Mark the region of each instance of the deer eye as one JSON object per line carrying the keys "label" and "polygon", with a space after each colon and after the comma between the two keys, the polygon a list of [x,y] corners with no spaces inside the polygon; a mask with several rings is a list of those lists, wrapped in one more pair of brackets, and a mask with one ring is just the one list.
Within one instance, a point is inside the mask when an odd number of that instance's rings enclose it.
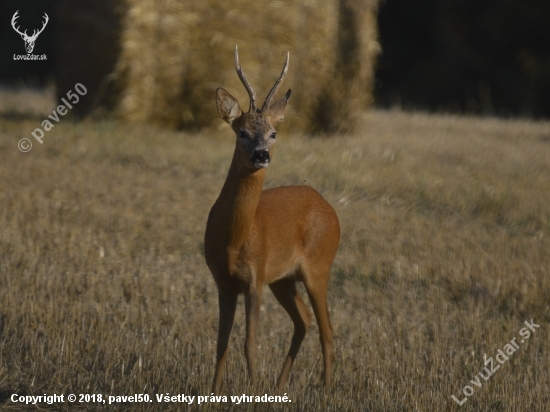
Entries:
{"label": "deer eye", "polygon": [[271,136],[269,136],[273,139],[276,139],[276,132],[272,132]]}
{"label": "deer eye", "polygon": [[239,133],[239,138],[244,139],[250,138],[249,137],[249,136],[247,132],[243,130],[242,129]]}

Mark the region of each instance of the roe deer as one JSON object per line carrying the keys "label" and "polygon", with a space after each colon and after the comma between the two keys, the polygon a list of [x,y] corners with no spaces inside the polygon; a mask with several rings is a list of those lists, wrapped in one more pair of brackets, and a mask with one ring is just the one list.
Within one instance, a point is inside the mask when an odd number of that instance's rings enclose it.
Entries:
{"label": "roe deer", "polygon": [[296,289],[296,281],[304,282],[319,328],[324,362],[323,380],[326,388],[330,385],[334,357],[333,352],[332,330],[327,302],[327,291],[330,268],[339,244],[340,230],[338,218],[332,206],[315,190],[307,186],[280,187],[262,191],[265,173],[271,159],[276,139],[275,124],[282,119],[291,91],[272,104],[273,97],[277,92],[287,72],[289,58],[288,53],[282,72],[264,102],[261,109],[256,108],[256,96],[240,66],[237,47],[235,47],[235,68],[250,97],[249,111],[244,113],[236,99],[222,88],[217,89],[216,98],[218,112],[236,133],[236,145],[227,177],[220,194],[209,214],[204,241],[206,262],[217,284],[219,301],[219,324],[216,366],[212,389],[217,394],[221,386],[228,349],[228,343],[233,324],[238,294],[245,293],[246,327],[245,351],[250,381],[254,386],[256,377],[256,338],[263,284],[268,284],[275,297],[288,313],[294,325],[294,332],[288,354],[277,382],[277,389],[281,389],[287,382],[291,368],[310,324],[312,315]]}

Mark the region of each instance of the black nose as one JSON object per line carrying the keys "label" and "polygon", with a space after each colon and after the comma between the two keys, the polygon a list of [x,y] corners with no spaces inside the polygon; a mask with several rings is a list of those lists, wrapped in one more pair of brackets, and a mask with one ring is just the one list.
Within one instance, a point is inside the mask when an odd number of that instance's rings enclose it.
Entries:
{"label": "black nose", "polygon": [[255,150],[251,158],[252,163],[265,163],[269,162],[270,158],[269,152],[266,150]]}

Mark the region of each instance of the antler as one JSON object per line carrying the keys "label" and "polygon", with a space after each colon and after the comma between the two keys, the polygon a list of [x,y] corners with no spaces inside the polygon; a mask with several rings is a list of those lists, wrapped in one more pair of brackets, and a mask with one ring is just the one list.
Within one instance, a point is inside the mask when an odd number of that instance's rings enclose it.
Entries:
{"label": "antler", "polygon": [[12,18],[12,19],[11,23],[14,30],[22,36],[24,36],[28,37],[27,33],[26,35],[26,29],[24,33],[18,30],[20,28],[15,26],[17,18],[19,17],[18,15],[18,11],[16,11]]}
{"label": "antler", "polygon": [[277,92],[283,80],[286,75],[288,69],[289,57],[289,52],[287,52],[287,56],[284,65],[283,69],[279,77],[275,83],[273,87],[267,96],[262,107],[262,112],[264,112],[269,109],[269,107],[274,96]]}
{"label": "antler", "polygon": [[11,23],[14,30],[22,36],[31,41],[36,39],[40,33],[44,30],[46,26],[49,21],[49,17],[46,12],[44,14],[45,20],[41,29],[37,31],[38,30],[34,30],[32,36],[28,36],[26,32],[27,31],[26,29],[24,33],[19,30],[19,25],[17,28],[15,25],[18,18],[18,11],[16,11],[12,18],[12,19]]}
{"label": "antler", "polygon": [[39,31],[34,30],[33,33],[33,35],[29,38],[33,39],[36,39],[40,33],[44,30],[46,26],[49,21],[49,17],[48,17],[47,13],[44,13],[45,20],[42,27]]}
{"label": "antler", "polygon": [[239,77],[241,81],[245,87],[249,95],[250,100],[249,111],[256,111],[256,96],[255,92],[252,88],[240,66],[238,54],[238,47],[236,44],[235,49],[234,58],[235,64],[235,68]]}

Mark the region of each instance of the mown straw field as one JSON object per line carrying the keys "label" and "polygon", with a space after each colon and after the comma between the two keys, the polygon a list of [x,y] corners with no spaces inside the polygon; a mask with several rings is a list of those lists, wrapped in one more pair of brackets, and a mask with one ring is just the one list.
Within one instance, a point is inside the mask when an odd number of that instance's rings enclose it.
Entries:
{"label": "mown straw field", "polygon": [[[310,329],[292,372],[287,394],[293,402],[285,405],[213,403],[190,406],[175,403],[115,404],[108,410],[483,411],[548,411],[550,406],[550,240],[550,124],[376,111],[362,117],[357,133],[324,139],[281,133],[278,150],[267,174],[267,187],[305,183],[318,189],[337,210],[342,229],[341,245],[332,269],[329,301],[335,334],[336,359],[333,388],[325,393],[320,384],[321,355],[316,324]],[[188,134],[106,121],[74,123],[65,118],[25,155],[17,150],[17,141],[38,126],[53,103],[38,96],[15,97],[4,94],[0,100],[0,392],[0,410],[37,410],[10,402],[11,395],[76,394],[130,395],[135,393],[209,395],[214,366],[217,319],[217,290],[204,261],[202,241],[207,214],[223,183],[234,145],[229,128],[202,134]],[[258,388],[248,388],[243,350],[244,312],[240,301],[223,389],[225,395],[274,394],[275,379],[289,345],[293,326],[266,288],[261,314]],[[519,347],[481,387],[470,383],[485,366],[484,358],[494,357],[515,337]],[[38,405],[43,410],[107,410],[92,403]],[[540,327],[521,343],[520,331],[531,318]],[[460,408],[450,396],[460,399],[467,384],[475,391]]]}

